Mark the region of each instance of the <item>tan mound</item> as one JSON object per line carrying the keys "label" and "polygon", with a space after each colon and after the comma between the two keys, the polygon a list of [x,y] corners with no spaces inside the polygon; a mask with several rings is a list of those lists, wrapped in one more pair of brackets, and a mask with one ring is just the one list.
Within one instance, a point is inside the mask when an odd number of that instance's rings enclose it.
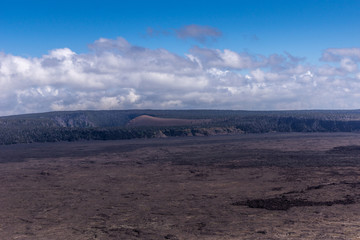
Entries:
{"label": "tan mound", "polygon": [[195,119],[197,120],[191,119],[186,119],[168,118],[164,118],[154,117],[147,115],[142,115],[140,116],[135,118],[131,120],[128,124],[128,126],[176,126],[193,125],[211,121],[208,119]]}

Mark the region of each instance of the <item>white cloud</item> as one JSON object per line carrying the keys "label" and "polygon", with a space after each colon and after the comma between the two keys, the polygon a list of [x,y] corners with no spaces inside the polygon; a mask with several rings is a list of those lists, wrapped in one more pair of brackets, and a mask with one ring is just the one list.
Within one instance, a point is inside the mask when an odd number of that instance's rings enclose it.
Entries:
{"label": "white cloud", "polygon": [[360,48],[331,48],[327,49],[323,52],[321,60],[326,61],[338,61],[342,59],[343,58],[350,58],[357,61],[360,61]]}
{"label": "white cloud", "polygon": [[48,54],[38,58],[26,58],[0,52],[0,115],[59,110],[97,109],[160,108],[185,108],[250,109],[254,110],[275,109],[328,108],[359,108],[360,74],[357,64],[357,51],[353,49],[330,49],[322,55],[334,62],[318,66],[306,64],[303,59],[287,54],[273,54],[269,56],[257,55],[225,49],[225,50],[194,47],[183,57],[163,49],[154,50],[132,45],[123,38],[111,39],[102,38],[91,44],[89,53],[78,54],[67,48],[50,50]]}
{"label": "white cloud", "polygon": [[121,37],[118,37],[118,38],[114,40],[112,39],[101,38],[97,40],[92,44],[89,45],[89,48],[94,50],[97,51],[112,51],[116,50],[124,52],[129,50],[132,47],[130,43],[125,39]]}
{"label": "white cloud", "polygon": [[267,60],[262,56],[252,56],[246,53],[239,53],[232,51],[228,49],[221,50],[217,49],[211,49],[205,48],[195,47],[190,50],[193,59],[196,55],[196,60],[200,61],[202,66],[207,68],[216,67],[226,68],[233,69],[244,69],[255,68],[267,65]]}
{"label": "white cloud", "polygon": [[348,58],[343,58],[342,60],[341,58],[340,64],[343,69],[348,72],[353,72],[358,70],[358,67],[356,63],[352,60]]}

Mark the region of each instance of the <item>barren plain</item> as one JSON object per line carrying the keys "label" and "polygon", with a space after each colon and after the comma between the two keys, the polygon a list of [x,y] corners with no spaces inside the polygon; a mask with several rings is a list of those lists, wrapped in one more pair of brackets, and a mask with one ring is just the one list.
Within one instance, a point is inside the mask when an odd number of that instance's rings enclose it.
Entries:
{"label": "barren plain", "polygon": [[249,134],[230,136],[192,137],[153,139],[139,139],[115,141],[96,141],[22,144],[0,146],[0,239],[48,240],[55,239],[212,239],[360,239],[360,133],[271,133],[267,134]]}

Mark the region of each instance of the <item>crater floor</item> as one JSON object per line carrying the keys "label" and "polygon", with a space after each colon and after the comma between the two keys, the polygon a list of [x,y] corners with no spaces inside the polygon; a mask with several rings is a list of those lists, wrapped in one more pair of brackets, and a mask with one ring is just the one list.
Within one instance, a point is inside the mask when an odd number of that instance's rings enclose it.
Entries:
{"label": "crater floor", "polygon": [[360,134],[330,133],[278,134],[274,133],[231,136],[197,137],[116,141],[96,141],[69,143],[25,144],[0,146],[0,239],[145,239],[348,239],[360,239],[360,223],[358,213],[360,206],[360,160],[359,156]]}

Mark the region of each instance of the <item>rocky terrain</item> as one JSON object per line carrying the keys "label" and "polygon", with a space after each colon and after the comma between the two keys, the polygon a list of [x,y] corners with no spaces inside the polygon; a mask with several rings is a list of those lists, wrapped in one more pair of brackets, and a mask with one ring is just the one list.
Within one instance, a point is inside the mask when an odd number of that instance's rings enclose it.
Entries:
{"label": "rocky terrain", "polygon": [[355,133],[271,133],[267,134],[247,134],[231,136],[196,137],[157,139],[138,139],[115,141],[96,141],[0,145],[0,208],[0,239],[27,239],[31,240],[68,239],[251,239],[360,239],[360,225],[358,211],[360,207],[360,135]]}

